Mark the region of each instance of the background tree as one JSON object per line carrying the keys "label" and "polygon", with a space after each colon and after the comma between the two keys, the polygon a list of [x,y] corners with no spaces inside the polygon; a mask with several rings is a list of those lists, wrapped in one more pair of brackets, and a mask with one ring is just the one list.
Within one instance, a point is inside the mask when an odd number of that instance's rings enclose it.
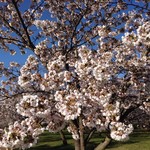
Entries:
{"label": "background tree", "polygon": [[[16,104],[17,112],[26,119],[21,122],[16,122],[7,129],[1,137],[1,145],[5,147],[17,148],[18,147],[26,148],[31,146],[38,141],[38,135],[46,129],[52,132],[57,132],[66,127],[72,134],[75,144],[75,150],[83,150],[87,147],[84,138],[85,129],[90,128],[92,133],[93,129],[100,131],[108,130],[108,136],[103,144],[98,146],[96,150],[105,148],[109,142],[111,138],[118,140],[126,140],[133,129],[132,125],[126,122],[127,117],[137,108],[143,108],[143,110],[149,111],[149,91],[146,90],[146,83],[149,83],[149,50],[150,26],[149,17],[150,7],[147,1],[136,2],[119,0],[119,1],[68,0],[54,1],[49,0],[41,1],[31,1],[25,6],[26,2],[19,0],[10,0],[12,1],[1,0],[0,19],[0,46],[2,50],[8,51],[12,54],[20,50],[23,55],[27,50],[31,50],[35,56],[29,56],[25,64],[20,68],[18,63],[10,63],[10,68],[6,68],[2,62],[0,65],[0,70],[1,76],[5,77],[1,85],[1,95],[2,99],[16,99],[20,101]],[[41,73],[39,69],[42,64],[45,68],[45,73]],[[14,49],[14,45],[19,48]],[[42,125],[45,121],[45,126]]]}

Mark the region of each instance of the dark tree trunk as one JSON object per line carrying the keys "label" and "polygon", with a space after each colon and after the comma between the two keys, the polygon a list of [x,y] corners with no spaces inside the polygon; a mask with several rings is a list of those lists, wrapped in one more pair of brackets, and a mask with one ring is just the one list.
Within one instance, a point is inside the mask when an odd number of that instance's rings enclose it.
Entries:
{"label": "dark tree trunk", "polygon": [[81,150],[85,150],[84,137],[84,128],[82,123],[82,119],[80,115],[79,120],[79,127],[80,141],[80,148]]}
{"label": "dark tree trunk", "polygon": [[106,137],[104,142],[99,144],[94,150],[105,150],[108,145],[110,144],[111,140],[111,138],[107,136]]}
{"label": "dark tree trunk", "polygon": [[59,133],[61,137],[63,144],[63,145],[67,145],[67,143],[68,145],[67,140],[62,130],[59,132]]}
{"label": "dark tree trunk", "polygon": [[80,147],[80,140],[74,140],[74,142],[75,150],[81,150]]}
{"label": "dark tree trunk", "polygon": [[85,142],[85,146],[86,146],[88,142],[89,142],[93,135],[96,130],[94,129],[92,129],[85,139],[84,144]]}

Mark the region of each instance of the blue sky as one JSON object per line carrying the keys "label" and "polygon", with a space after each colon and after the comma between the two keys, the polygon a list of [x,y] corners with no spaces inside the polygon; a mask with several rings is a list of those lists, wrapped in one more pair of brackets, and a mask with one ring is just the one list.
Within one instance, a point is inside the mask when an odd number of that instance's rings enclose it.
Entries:
{"label": "blue sky", "polygon": [[32,55],[31,51],[27,51],[27,53],[23,55],[20,54],[20,52],[18,52],[13,56],[9,54],[11,53],[7,52],[6,52],[2,50],[0,52],[0,62],[4,62],[6,67],[7,66],[10,64],[8,63],[14,61],[15,62],[19,62],[19,64],[23,65],[25,62],[27,58],[31,53]]}
{"label": "blue sky", "polygon": [[[21,55],[20,51],[15,47],[13,48],[17,50],[17,53],[13,56],[8,53],[10,52],[6,52],[0,49],[0,62],[5,62],[5,65],[8,66],[9,64],[9,62],[14,61],[19,62],[22,66],[25,62],[27,57],[31,54],[33,53],[29,50],[25,51],[28,52],[24,55]],[[21,7],[20,8],[21,12],[22,11],[28,10],[26,9],[28,8],[30,4],[30,0],[25,0],[25,1]],[[48,19],[46,18],[50,19],[50,15],[46,13],[42,16],[42,19]],[[130,10],[133,8],[131,7],[128,9]],[[1,2],[0,5],[2,4]]]}
{"label": "blue sky", "polygon": [[[21,55],[21,54],[17,48],[17,47],[12,46],[14,47],[12,48],[17,50],[17,52],[14,56],[10,55],[10,53],[2,50],[1,48],[0,51],[0,62],[4,62],[6,67],[7,66],[9,65],[9,62],[13,61],[21,63],[19,64],[24,64],[27,57],[31,52],[28,51],[25,55]],[[21,10],[26,10],[29,5],[30,0],[25,0],[25,2],[23,6],[22,8],[21,6]],[[2,4],[2,2],[0,2],[0,7]]]}
{"label": "blue sky", "polygon": [[[9,52],[3,51],[5,50],[0,49],[0,62],[4,62],[6,67],[8,66],[10,62],[14,61],[17,62],[22,65],[24,64],[26,60],[29,55],[33,54],[34,53],[30,50],[26,50],[26,54],[22,55],[20,52],[20,51],[17,47],[17,46],[10,45],[12,46],[10,46],[12,50],[13,49],[16,50],[16,54],[12,56]],[[19,9],[23,12],[27,10],[29,8],[31,1],[32,0],[24,0],[23,4],[21,5]],[[51,19],[50,15],[45,11],[41,18],[41,20],[44,19],[42,20],[47,19]],[[0,6],[2,6],[2,4],[4,3],[0,2]],[[38,42],[34,43],[36,45],[37,43]]]}

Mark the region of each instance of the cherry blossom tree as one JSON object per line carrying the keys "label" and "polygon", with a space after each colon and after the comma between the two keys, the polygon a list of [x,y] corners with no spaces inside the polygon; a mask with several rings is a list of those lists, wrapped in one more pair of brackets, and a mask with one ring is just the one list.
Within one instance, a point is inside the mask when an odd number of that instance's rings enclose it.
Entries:
{"label": "cherry blossom tree", "polygon": [[[135,110],[140,109],[148,114],[150,109],[149,100],[149,90],[147,87],[150,81],[149,75],[150,71],[149,57],[150,47],[150,3],[146,0],[133,2],[129,0],[110,1],[96,0],[44,0],[32,0],[27,2],[22,0],[1,0],[0,15],[0,48],[11,53],[13,55],[19,51],[23,54],[30,50],[33,54],[28,57],[24,65],[22,66],[15,62],[11,62],[8,68],[2,61],[0,64],[0,74],[3,79],[1,83],[0,94],[2,100],[13,100],[15,104],[14,110],[23,118],[16,121],[3,130],[0,136],[0,146],[13,149],[18,148],[26,149],[37,143],[38,137],[43,131],[48,130],[51,132],[58,132],[65,128],[71,133],[75,144],[75,150],[85,150],[87,144],[85,135],[86,129],[91,130],[91,134],[95,130],[99,132],[107,131],[108,135],[104,143],[97,146],[94,150],[102,150],[108,145],[111,139],[122,141],[129,140],[129,135],[133,130],[133,125],[128,118]],[[44,73],[40,71],[42,65],[45,69]]]}

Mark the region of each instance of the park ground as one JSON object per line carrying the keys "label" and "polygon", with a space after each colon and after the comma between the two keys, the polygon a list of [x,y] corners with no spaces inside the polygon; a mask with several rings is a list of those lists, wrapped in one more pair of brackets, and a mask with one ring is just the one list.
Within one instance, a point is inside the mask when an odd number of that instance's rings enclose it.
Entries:
{"label": "park ground", "polygon": [[[130,136],[130,140],[125,142],[121,142],[113,141],[111,143],[106,150],[150,150],[150,132],[135,132]],[[73,139],[72,141],[71,135],[67,134],[65,134],[68,142],[68,145],[65,146],[63,145],[59,134],[54,134],[46,132],[41,135],[37,145],[29,149],[30,150],[74,150],[73,143]],[[93,136],[95,137],[91,139],[87,147],[87,150],[93,150],[96,145],[98,145],[98,143],[102,142],[105,136],[105,133],[99,134],[98,133]]]}

